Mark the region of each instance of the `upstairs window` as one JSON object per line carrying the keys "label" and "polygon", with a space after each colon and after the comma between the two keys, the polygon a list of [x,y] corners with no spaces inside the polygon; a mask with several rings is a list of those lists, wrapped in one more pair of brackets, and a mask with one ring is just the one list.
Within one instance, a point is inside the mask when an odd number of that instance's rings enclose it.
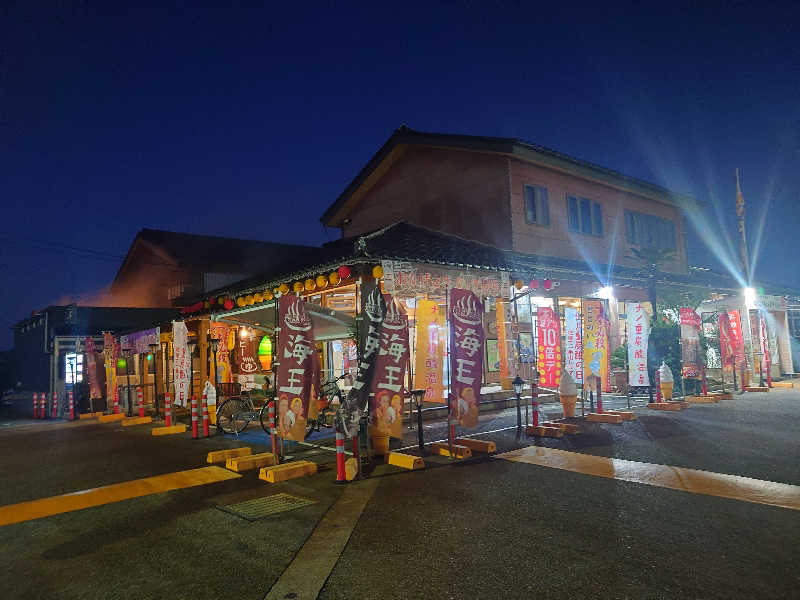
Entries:
{"label": "upstairs window", "polygon": [[568,227],[569,231],[589,235],[603,237],[602,216],[602,209],[600,204],[589,199],[575,196],[567,196],[567,207]]}
{"label": "upstairs window", "polygon": [[632,245],[674,251],[676,247],[674,223],[669,220],[654,216],[626,210],[625,215],[626,234],[627,242]]}
{"label": "upstairs window", "polygon": [[524,185],[525,207],[525,213],[526,223],[546,226],[550,226],[549,211],[549,205],[547,188],[531,185]]}

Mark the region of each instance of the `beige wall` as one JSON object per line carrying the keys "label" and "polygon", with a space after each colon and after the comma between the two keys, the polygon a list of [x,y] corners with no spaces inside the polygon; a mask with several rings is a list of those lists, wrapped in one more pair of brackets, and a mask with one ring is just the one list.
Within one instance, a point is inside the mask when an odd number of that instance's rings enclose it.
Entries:
{"label": "beige wall", "polygon": [[[676,244],[676,259],[662,266],[663,270],[683,273],[687,272],[684,223],[678,208],[647,198],[626,193],[601,184],[567,175],[510,158],[511,206],[513,233],[513,249],[520,252],[594,261],[607,265],[613,253],[613,263],[636,267],[639,263],[626,259],[630,252],[625,235],[624,210],[630,210],[664,218],[675,222]],[[603,215],[603,238],[568,231],[566,204],[566,195],[574,195],[588,198],[601,204]],[[549,201],[550,227],[525,223],[524,185],[535,185],[547,188]]]}
{"label": "beige wall", "polygon": [[417,225],[509,249],[511,245],[511,230],[508,206],[508,184],[507,161],[504,157],[472,152],[429,148],[411,147],[401,156],[366,194],[350,214],[351,223],[343,227],[343,234],[348,237],[366,233],[401,220]]}

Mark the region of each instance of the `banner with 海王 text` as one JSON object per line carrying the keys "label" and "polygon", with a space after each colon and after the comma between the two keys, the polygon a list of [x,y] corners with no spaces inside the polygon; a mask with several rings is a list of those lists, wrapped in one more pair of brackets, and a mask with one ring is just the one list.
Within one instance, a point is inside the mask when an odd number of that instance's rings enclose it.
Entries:
{"label": "banner with \u6d77\u738b text", "polygon": [[475,427],[478,423],[478,416],[483,370],[484,340],[484,331],[482,319],[483,311],[483,304],[479,297],[469,290],[455,288],[450,291],[449,308],[450,336],[451,416],[463,427]]}
{"label": "banner with \u6d77\u738b text", "polygon": [[408,319],[404,307],[387,293],[383,297],[387,310],[380,329],[378,354],[374,377],[372,381],[371,408],[372,424],[379,434],[388,434],[392,437],[402,439],[402,420],[404,400],[405,374],[409,358],[409,342]]}

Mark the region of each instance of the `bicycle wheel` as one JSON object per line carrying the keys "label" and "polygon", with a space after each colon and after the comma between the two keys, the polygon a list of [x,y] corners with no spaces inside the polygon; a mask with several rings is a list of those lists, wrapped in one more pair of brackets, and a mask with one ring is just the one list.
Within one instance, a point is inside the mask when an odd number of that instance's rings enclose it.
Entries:
{"label": "bicycle wheel", "polygon": [[243,400],[236,398],[230,398],[221,404],[217,410],[217,430],[225,433],[232,434],[238,434],[247,427],[249,420],[245,415],[249,412],[248,404]]}

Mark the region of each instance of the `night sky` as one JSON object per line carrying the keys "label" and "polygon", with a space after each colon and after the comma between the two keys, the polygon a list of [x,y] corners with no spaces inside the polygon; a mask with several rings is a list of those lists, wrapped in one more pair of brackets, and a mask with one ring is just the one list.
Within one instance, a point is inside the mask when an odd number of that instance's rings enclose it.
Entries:
{"label": "night sky", "polygon": [[3,286],[0,349],[11,346],[10,326],[33,311],[72,295],[89,295],[110,283],[136,232],[144,227],[297,243],[321,243],[338,232],[324,229],[317,219],[396,127],[405,124],[417,130],[517,137],[692,195],[710,204],[703,222],[712,229],[690,241],[691,263],[724,268],[699,238],[724,251],[724,236],[735,233],[733,171],[740,167],[751,242],[760,248],[755,277],[800,287],[800,270],[794,246],[800,229],[800,48],[797,35],[798,9],[788,4],[682,5],[643,14],[637,4],[578,9],[573,5],[548,13],[528,2],[386,3],[366,9],[344,8],[348,3],[266,5],[263,9],[184,5],[69,2],[44,4],[26,1],[0,7],[0,194],[3,210],[0,280]]}

